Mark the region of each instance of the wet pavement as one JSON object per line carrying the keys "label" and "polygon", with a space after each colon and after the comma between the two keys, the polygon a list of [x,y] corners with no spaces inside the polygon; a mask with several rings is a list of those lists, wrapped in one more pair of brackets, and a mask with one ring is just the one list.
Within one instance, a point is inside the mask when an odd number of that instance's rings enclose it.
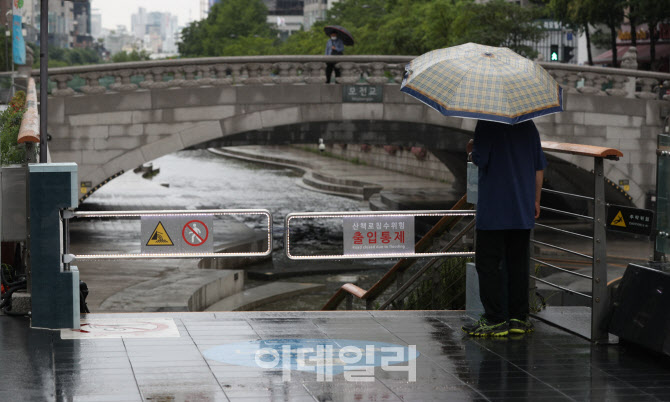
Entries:
{"label": "wet pavement", "polygon": [[530,400],[575,401],[595,400],[657,401],[670,400],[670,359],[629,345],[599,346],[537,321],[536,332],[512,338],[476,339],[465,337],[459,328],[467,319],[458,311],[397,312],[289,312],[90,314],[84,318],[83,332],[28,329],[28,319],[0,316],[0,400],[7,401],[316,401],[461,401]]}

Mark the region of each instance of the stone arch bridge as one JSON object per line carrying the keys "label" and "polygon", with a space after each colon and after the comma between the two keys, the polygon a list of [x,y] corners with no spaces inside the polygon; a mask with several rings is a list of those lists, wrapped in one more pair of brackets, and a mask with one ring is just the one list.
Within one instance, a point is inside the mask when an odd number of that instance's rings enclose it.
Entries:
{"label": "stone arch bridge", "polygon": [[[49,149],[53,162],[73,161],[79,165],[79,179],[95,187],[109,178],[166,154],[190,147],[218,145],[316,143],[319,137],[330,143],[361,143],[426,147],[445,163],[457,178],[465,177],[464,146],[476,126],[474,120],[445,117],[399,91],[405,65],[412,57],[396,56],[265,56],[257,57],[209,58],[125,63],[49,69],[50,80],[55,83],[49,97],[48,112]],[[670,109],[668,98],[660,100],[655,88],[670,80],[670,75],[629,70],[587,67],[553,63],[541,63],[565,89],[565,112],[535,119],[543,140],[613,147],[623,151],[624,157],[618,162],[606,164],[606,176],[614,183],[626,179],[631,186],[624,198],[631,204],[643,206],[647,193],[654,190],[656,138]],[[581,187],[589,186],[573,173],[592,169],[592,160],[556,154],[553,176]],[[336,84],[325,84],[325,62],[336,61],[341,72]]]}

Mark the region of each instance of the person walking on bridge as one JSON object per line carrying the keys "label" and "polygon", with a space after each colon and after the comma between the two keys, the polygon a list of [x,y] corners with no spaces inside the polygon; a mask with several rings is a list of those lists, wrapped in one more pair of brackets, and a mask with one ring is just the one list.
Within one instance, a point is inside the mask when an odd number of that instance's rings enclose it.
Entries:
{"label": "person walking on bridge", "polygon": [[477,322],[462,326],[463,330],[471,336],[504,336],[509,333],[525,333],[534,330],[529,318],[529,302],[530,232],[540,214],[540,200],[542,184],[547,161],[542,149],[539,134],[532,120],[513,125],[479,120],[473,138],[467,145],[468,158],[478,167],[478,193],[476,223],[475,263],[479,279],[480,298],[485,312]]}
{"label": "person walking on bridge", "polygon": [[[325,55],[344,55],[344,44],[343,40],[339,38],[337,32],[331,32],[330,38],[326,44]],[[339,78],[340,74],[339,69],[335,68],[335,63],[329,62],[326,67],[326,83],[330,83],[333,71],[335,71],[335,76]]]}

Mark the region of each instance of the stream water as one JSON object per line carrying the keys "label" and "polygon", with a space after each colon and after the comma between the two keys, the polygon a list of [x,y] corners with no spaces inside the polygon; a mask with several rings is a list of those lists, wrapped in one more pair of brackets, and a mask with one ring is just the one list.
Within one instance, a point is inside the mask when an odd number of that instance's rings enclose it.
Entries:
{"label": "stream water", "polygon": [[[291,169],[221,157],[204,150],[187,150],[168,155],[153,161],[153,167],[161,171],[150,179],[142,178],[141,174],[128,172],[113,180],[91,195],[82,205],[83,210],[209,209],[267,209],[273,213],[273,240],[274,251],[271,259],[260,262],[249,268],[254,271],[280,273],[290,269],[293,274],[280,280],[325,284],[325,288],[314,293],[262,306],[258,310],[317,310],[343,282],[353,282],[364,288],[373,284],[394,262],[390,260],[297,261],[286,258],[283,242],[285,216],[292,212],[328,211],[356,211],[369,209],[367,202],[312,191],[299,185],[303,173]],[[120,220],[114,224],[114,230],[93,230],[94,221],[81,220],[72,225],[72,251],[79,252],[90,249],[90,244],[104,245],[104,251],[123,252],[139,252],[139,243],[136,233],[140,223]],[[332,220],[315,220],[307,225],[297,226],[295,236],[300,239],[297,250],[307,254],[314,247],[321,251],[341,247],[341,228]],[[254,230],[266,230],[261,218],[240,220]],[[246,287],[261,285],[265,281],[246,279]]]}

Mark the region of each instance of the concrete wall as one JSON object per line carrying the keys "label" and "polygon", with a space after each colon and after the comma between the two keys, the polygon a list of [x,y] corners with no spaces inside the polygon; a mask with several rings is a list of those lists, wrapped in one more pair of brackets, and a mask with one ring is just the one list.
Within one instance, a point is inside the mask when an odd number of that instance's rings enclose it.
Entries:
{"label": "concrete wall", "polygon": [[[630,194],[635,205],[643,208],[647,192],[655,190],[656,159],[655,155],[657,136],[662,130],[662,116],[667,114],[668,101],[663,101],[613,97],[566,94],[566,112],[539,118],[535,120],[543,140],[585,144],[620,149],[624,155],[619,161],[606,161],[605,166],[605,176],[617,184],[619,180],[630,180]],[[557,154],[557,156],[589,171],[593,169],[593,161],[589,158]]]}
{"label": "concrete wall", "polygon": [[[327,144],[326,151],[336,156],[345,158],[351,160],[357,160],[367,165],[378,167],[393,171],[409,174],[414,176],[443,181],[453,181],[453,175],[441,161],[428,151],[421,147],[417,147],[425,152],[425,157],[419,158],[412,152],[411,147],[358,144]],[[313,145],[303,145],[298,147],[307,147],[316,150],[319,146],[315,144]],[[390,152],[386,150],[394,150]]]}

